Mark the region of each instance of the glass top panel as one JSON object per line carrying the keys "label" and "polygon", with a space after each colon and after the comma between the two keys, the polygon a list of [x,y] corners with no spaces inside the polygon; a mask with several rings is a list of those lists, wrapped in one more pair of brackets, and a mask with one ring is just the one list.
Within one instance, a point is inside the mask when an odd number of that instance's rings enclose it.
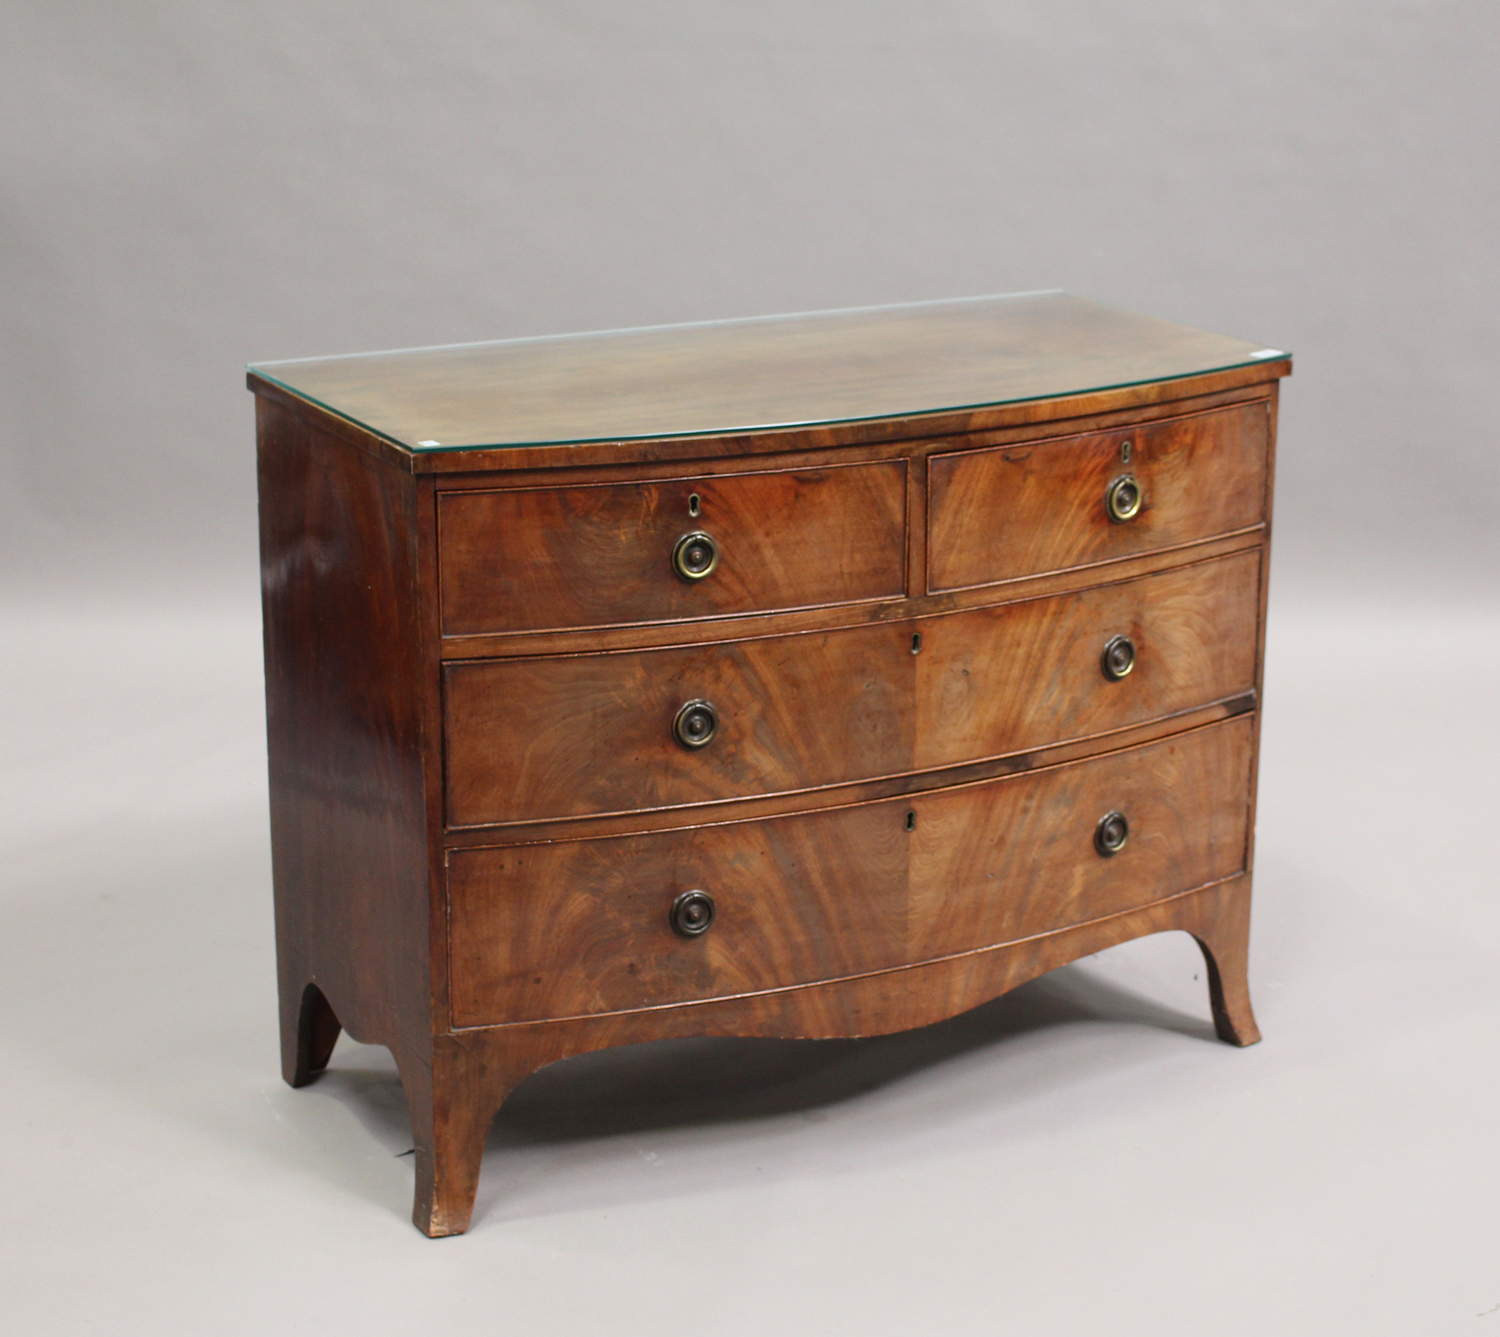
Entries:
{"label": "glass top panel", "polygon": [[701,435],[961,410],[1187,376],[1286,356],[1275,350],[1053,291],[916,304],[448,346],[257,364],[252,372],[416,452]]}

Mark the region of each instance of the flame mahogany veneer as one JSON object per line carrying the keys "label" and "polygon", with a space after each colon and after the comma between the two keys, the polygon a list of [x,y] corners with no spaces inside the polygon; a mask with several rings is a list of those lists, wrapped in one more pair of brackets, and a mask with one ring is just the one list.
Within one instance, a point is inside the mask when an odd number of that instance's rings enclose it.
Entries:
{"label": "flame mahogany veneer", "polygon": [[[326,1066],[339,1031],[392,1048],[410,1105],[416,1146],[416,1225],[431,1236],[467,1229],[488,1127],[510,1090],[538,1066],[603,1046],[689,1035],[830,1037],[880,1034],[949,1017],[1077,957],[1144,933],[1184,929],[1203,947],[1217,1033],[1235,1045],[1257,1040],[1245,978],[1276,391],[1287,355],[1054,294],[1001,299],[262,366],[250,371],[257,402],[271,809],[284,1076],[301,1086]],[[672,568],[680,539],[710,534],[718,564],[696,581]],[[674,930],[673,905],[690,891],[713,898],[714,922],[698,937]],[[716,725],[706,746],[673,735],[679,710],[710,701]],[[1111,852],[1105,816],[1129,823],[1124,846]]]}

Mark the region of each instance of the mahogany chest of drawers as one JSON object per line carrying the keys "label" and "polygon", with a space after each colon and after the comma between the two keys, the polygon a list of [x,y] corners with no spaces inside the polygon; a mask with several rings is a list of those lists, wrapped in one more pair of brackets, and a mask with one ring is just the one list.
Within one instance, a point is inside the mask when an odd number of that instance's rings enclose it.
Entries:
{"label": "mahogany chest of drawers", "polygon": [[284,1073],[297,1086],[325,1067],[340,1029],[393,1050],[411,1109],[416,1148],[416,1225],[435,1236],[467,1228],[487,1129],[508,1092],[535,1068],[589,1049],[675,1035],[858,1036],[923,1025],[974,1006],[1063,963],[1137,935],[1182,928],[1203,946],[1218,1034],[1237,1045],[1258,1039],[1245,986],[1273,442],[1283,353],[1065,296],[1041,294],[259,365],[249,375],[257,400],[271,807]]}

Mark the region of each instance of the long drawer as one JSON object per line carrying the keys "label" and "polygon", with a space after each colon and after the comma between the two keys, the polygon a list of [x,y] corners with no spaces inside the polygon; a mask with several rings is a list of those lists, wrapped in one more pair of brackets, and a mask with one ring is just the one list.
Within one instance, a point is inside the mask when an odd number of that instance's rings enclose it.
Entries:
{"label": "long drawer", "polygon": [[1261,401],[1131,427],[1015,445],[935,454],[929,458],[928,587],[931,592],[975,587],[1132,556],[1254,527],[1264,519],[1270,424],[1268,405]]}
{"label": "long drawer", "polygon": [[443,634],[458,635],[612,626],[716,617],[898,598],[905,593],[906,463],[892,460],[855,465],[691,477],[649,482],[446,492],[438,497],[440,609]]}
{"label": "long drawer", "polygon": [[[1245,867],[1253,717],[1245,716],[1143,746],[1049,769],[903,799],[716,826],[623,837],[456,850],[448,854],[450,997],[454,1025],[474,1026],[636,1009],[845,977],[970,951],[1120,912],[1235,875]],[[711,928],[699,937],[681,937],[669,923],[673,902],[687,891],[706,891],[716,911]],[[1109,814],[1123,814],[1127,835],[1118,853],[1100,853],[1097,826]]]}
{"label": "long drawer", "polygon": [[[1255,550],[1081,592],[895,623],[672,649],[459,662],[444,670],[448,823],[460,827],[653,809],[797,791],[972,762],[1121,729],[1247,693],[1253,688],[1260,556]],[[673,733],[684,705],[708,702],[718,722],[706,746],[686,747]],[[1101,661],[1106,645],[1126,637],[1134,657],[1124,677],[1107,678]]]}

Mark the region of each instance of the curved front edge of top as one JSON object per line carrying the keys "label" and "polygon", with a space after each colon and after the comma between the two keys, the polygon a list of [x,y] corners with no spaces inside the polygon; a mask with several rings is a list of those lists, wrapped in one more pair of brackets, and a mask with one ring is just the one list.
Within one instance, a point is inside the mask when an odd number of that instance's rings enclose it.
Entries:
{"label": "curved front edge of top", "polygon": [[252,374],[416,454],[707,436],[826,426],[954,412],[1116,389],[1286,361],[1284,352],[1056,292],[1049,292],[396,351],[253,365]]}

